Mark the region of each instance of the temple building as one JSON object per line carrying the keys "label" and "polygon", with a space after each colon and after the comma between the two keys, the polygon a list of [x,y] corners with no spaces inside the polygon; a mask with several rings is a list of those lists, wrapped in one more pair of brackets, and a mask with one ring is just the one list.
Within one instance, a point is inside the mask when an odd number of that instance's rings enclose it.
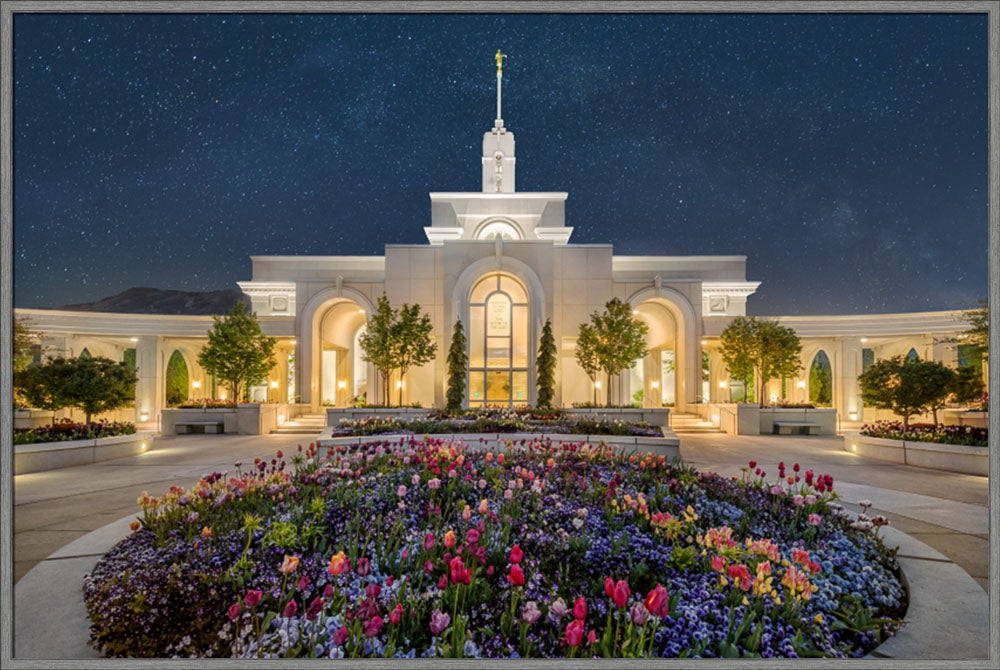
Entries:
{"label": "temple building", "polygon": [[[731,318],[742,315],[761,281],[746,276],[746,256],[616,255],[611,244],[574,244],[566,216],[567,192],[517,191],[515,136],[501,118],[501,57],[498,53],[496,119],[481,141],[481,192],[430,192],[425,243],[385,245],[383,256],[252,256],[251,278],[236,283],[249,298],[265,333],[278,338],[277,363],[266,383],[252,389],[256,401],[304,404],[312,411],[380,398],[379,380],[372,366],[362,360],[359,338],[383,291],[393,306],[417,303],[431,317],[438,358],[391,383],[404,402],[439,407],[445,405],[447,352],[454,323],[462,320],[468,340],[467,406],[535,404],[536,357],[542,326],[550,319],[557,346],[555,405],[567,407],[606,397],[575,362],[575,342],[579,326],[615,296],[627,302],[648,327],[646,356],[612,385],[614,404],[637,402],[648,407],[673,406],[677,412],[692,412],[692,405],[742,400],[740,384],[732,383],[718,352],[719,335]],[[818,359],[829,378],[828,400],[846,424],[876,417],[862,405],[857,377],[871,360],[910,353],[956,366],[961,346],[941,343],[941,338],[958,336],[968,326],[957,312],[774,317],[801,337],[803,370],[797,378],[771,382],[764,397],[801,403],[817,396],[810,388],[810,370]],[[222,393],[195,360],[212,324],[212,317],[127,314],[18,309],[49,354],[79,355],[83,351],[120,360],[133,348],[139,377],[134,413],[137,424],[157,426],[159,411],[166,406],[165,371],[170,357],[177,351],[188,368],[189,397],[220,397]]]}

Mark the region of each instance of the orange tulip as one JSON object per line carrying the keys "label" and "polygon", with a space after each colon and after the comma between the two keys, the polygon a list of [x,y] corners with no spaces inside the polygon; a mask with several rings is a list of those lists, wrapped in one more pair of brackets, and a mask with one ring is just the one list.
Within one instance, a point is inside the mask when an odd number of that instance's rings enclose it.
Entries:
{"label": "orange tulip", "polygon": [[346,557],[345,552],[341,551],[331,557],[328,568],[328,571],[331,575],[336,576],[342,573],[344,569],[346,561]]}
{"label": "orange tulip", "polygon": [[299,562],[299,558],[294,556],[285,555],[280,570],[283,574],[289,574],[293,572],[297,569]]}

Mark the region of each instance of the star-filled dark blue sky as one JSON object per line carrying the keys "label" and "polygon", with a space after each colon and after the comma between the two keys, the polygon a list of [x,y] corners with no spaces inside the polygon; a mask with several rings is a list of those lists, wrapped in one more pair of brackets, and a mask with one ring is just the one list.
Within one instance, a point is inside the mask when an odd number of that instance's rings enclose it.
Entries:
{"label": "star-filled dark blue sky", "polygon": [[381,255],[385,243],[426,243],[431,191],[480,191],[480,140],[495,118],[495,50],[505,51],[503,120],[516,136],[519,191],[569,191],[566,214],[575,243],[614,243],[617,255],[747,255],[747,278],[764,282],[747,307],[762,316],[963,309],[987,294],[988,42],[986,14],[798,15],[545,15],[21,14],[14,20],[14,303],[21,307],[47,307],[99,299],[136,285],[196,291],[229,288],[250,277],[250,254]]}

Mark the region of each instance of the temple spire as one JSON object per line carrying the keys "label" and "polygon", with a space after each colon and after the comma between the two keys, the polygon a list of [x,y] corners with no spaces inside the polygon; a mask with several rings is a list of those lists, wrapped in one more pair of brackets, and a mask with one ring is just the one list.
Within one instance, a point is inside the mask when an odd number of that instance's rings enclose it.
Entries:
{"label": "temple spire", "polygon": [[497,128],[503,128],[503,123],[501,109],[502,68],[503,59],[507,57],[506,54],[502,54],[499,48],[495,56],[497,67],[497,105],[496,120],[495,124]]}

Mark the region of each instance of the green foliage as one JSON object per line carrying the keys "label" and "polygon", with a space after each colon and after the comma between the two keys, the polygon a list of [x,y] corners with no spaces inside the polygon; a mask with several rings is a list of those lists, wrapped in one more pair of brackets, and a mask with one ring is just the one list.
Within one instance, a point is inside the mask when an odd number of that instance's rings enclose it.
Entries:
{"label": "green foliage", "polygon": [[974,365],[960,365],[955,372],[955,376],[952,383],[951,391],[954,402],[964,405],[968,405],[979,402],[984,390],[984,386],[981,369]]}
{"label": "green foliage", "polygon": [[759,404],[763,404],[766,385],[770,380],[797,375],[801,369],[799,358],[801,343],[794,330],[780,325],[776,321],[743,316],[734,318],[722,333],[720,351],[732,378],[744,381],[745,387],[749,387],[751,375],[755,373],[760,383],[757,391]]}
{"label": "green foliage", "polygon": [[392,329],[396,318],[396,313],[391,306],[384,292],[377,302],[377,306],[368,323],[364,333],[359,337],[359,343],[362,349],[362,359],[374,365],[382,382],[382,405],[389,406],[389,381],[395,366],[395,359],[394,342]]}
{"label": "green foliage", "polygon": [[130,369],[137,370],[136,357],[136,348],[128,348],[123,351],[123,362],[129,365]]}
{"label": "green foliage", "polygon": [[13,331],[12,335],[13,339],[13,369],[16,379],[18,374],[28,368],[32,361],[32,350],[34,335],[29,327],[29,321],[24,318],[15,318],[13,321]]}
{"label": "green foliage", "polygon": [[935,410],[950,392],[954,372],[936,361],[925,361],[907,356],[895,356],[875,363],[859,377],[863,402],[867,405],[890,410],[903,418],[904,433],[909,427],[909,417],[930,409]]}
{"label": "green foliage", "polygon": [[556,358],[557,350],[552,332],[551,321],[547,318],[542,331],[536,364],[537,376],[537,408],[551,408],[554,395]]}
{"label": "green foliage", "polygon": [[175,350],[172,354],[168,362],[165,376],[166,390],[166,401],[168,406],[172,406],[180,404],[188,399],[188,390],[189,378],[187,366],[181,353]]}
{"label": "green foliage", "polygon": [[[630,305],[617,297],[607,302],[603,313],[592,312],[590,325],[597,342],[595,352],[599,368],[607,374],[608,386],[607,402],[610,407],[611,400],[611,384],[613,377],[629,367],[646,353],[645,338],[648,328],[644,323],[634,318],[633,311]],[[583,336],[583,329],[581,325],[581,339]]]}
{"label": "green foliage", "polygon": [[463,324],[459,318],[455,323],[447,360],[448,376],[448,382],[446,398],[446,409],[451,412],[461,409],[464,399],[466,388],[466,373],[468,366],[467,349],[467,340],[465,336]]}
{"label": "green foliage", "polygon": [[24,391],[32,406],[48,410],[58,410],[68,407],[77,407],[85,413],[87,426],[91,424],[92,415],[128,406],[134,402],[136,374],[126,363],[113,361],[103,357],[85,357],[69,358],[57,357],[24,371]]}
{"label": "green foliage", "polygon": [[809,378],[809,401],[819,406],[829,406],[832,402],[832,372],[829,360],[825,353],[821,351],[814,359],[810,367]]}
{"label": "green foliage", "polygon": [[[391,329],[393,341],[394,361],[394,368],[399,370],[399,380],[403,381],[408,370],[425,364],[433,360],[437,350],[437,346],[432,337],[433,326],[429,315],[421,313],[420,304],[404,305],[398,310],[398,315]],[[402,405],[403,388],[401,383],[399,390],[399,404]]]}
{"label": "green foliage", "polygon": [[213,375],[230,387],[233,400],[238,402],[246,398],[250,386],[262,382],[275,364],[274,353],[276,338],[264,336],[255,315],[247,311],[244,302],[238,302],[226,317],[213,317],[214,323],[213,329],[208,332],[208,343],[199,353],[198,362],[209,374]]}
{"label": "green foliage", "polygon": [[587,323],[581,323],[576,344],[575,355],[578,364],[591,380],[594,394],[594,406],[597,402],[596,377],[601,368],[598,353],[600,343],[596,331],[592,325]]}

